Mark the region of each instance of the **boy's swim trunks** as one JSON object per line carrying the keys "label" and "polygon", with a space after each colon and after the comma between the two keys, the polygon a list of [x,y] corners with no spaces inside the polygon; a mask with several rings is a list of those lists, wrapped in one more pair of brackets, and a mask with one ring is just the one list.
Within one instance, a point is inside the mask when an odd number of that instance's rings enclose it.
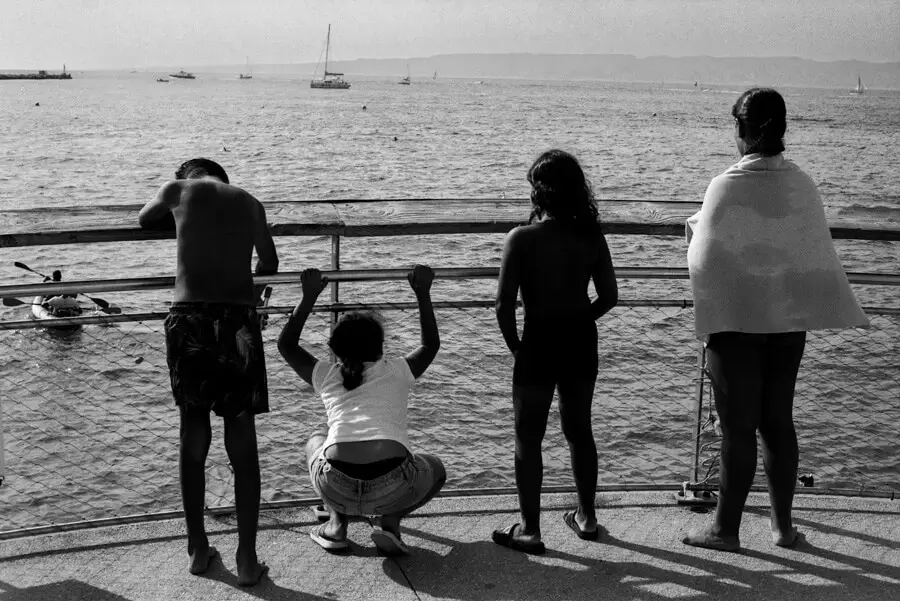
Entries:
{"label": "boy's swim trunks", "polygon": [[176,405],[211,410],[221,417],[233,417],[248,409],[255,414],[268,412],[268,398],[267,381],[259,318],[254,307],[243,305],[192,303],[174,303],[164,324],[168,362],[172,390]]}

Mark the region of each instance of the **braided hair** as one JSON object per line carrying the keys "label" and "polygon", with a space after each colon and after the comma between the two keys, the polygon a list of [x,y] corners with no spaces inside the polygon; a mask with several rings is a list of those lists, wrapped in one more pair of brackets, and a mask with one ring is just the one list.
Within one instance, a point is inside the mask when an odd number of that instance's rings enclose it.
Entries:
{"label": "braided hair", "polygon": [[747,144],[746,154],[759,153],[765,156],[774,156],[784,151],[783,139],[786,129],[786,106],[783,98],[776,90],[768,88],[752,88],[741,95],[732,108],[732,116],[737,120],[739,127],[739,135]]}
{"label": "braided hair", "polygon": [[378,360],[383,354],[384,332],[380,322],[374,314],[365,312],[352,312],[344,315],[339,321],[332,334],[328,344],[341,363],[341,372],[344,387],[348,390],[355,389],[363,382],[364,362]]}

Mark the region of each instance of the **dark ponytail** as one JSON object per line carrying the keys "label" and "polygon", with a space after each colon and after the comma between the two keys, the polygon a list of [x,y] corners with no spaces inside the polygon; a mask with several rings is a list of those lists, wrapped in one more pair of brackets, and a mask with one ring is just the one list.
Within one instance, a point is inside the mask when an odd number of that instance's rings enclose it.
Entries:
{"label": "dark ponytail", "polygon": [[364,367],[363,362],[355,358],[343,358],[341,368],[341,374],[343,378],[343,385],[348,391],[356,388],[362,383]]}
{"label": "dark ponytail", "polygon": [[746,154],[759,153],[765,156],[774,156],[784,151],[783,139],[786,129],[786,108],[783,97],[774,89],[764,88],[753,88],[743,93],[735,103],[732,109],[732,114],[739,124],[739,135],[747,144]]}
{"label": "dark ponytail", "polygon": [[329,341],[329,346],[341,362],[341,372],[344,387],[348,390],[352,390],[360,386],[363,380],[365,366],[364,362],[379,360],[383,353],[383,343],[384,335],[382,325],[373,313],[354,312],[345,314],[340,320],[335,328]]}

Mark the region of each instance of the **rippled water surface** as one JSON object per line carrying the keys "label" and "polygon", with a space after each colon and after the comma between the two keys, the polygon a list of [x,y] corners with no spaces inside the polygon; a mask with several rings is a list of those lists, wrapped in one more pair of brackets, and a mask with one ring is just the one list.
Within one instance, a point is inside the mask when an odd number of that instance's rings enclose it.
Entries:
{"label": "rippled water surface", "polygon": [[[736,161],[730,107],[742,89],[615,83],[439,80],[398,87],[393,81],[357,80],[349,91],[309,90],[307,80],[259,76],[247,81],[200,74],[196,80],[158,83],[148,74],[90,74],[67,81],[0,81],[0,216],[3,209],[144,203],[187,157],[204,156],[220,161],[233,180],[264,202],[311,199],[522,198],[523,217],[528,213],[526,170],[538,152],[557,146],[577,154],[602,199],[700,201],[710,179]],[[144,510],[178,508],[174,447],[176,434],[158,322],[102,328],[90,325],[77,337],[62,339],[31,330],[0,334],[5,359],[0,370],[9,473],[17,475],[0,492],[21,526],[53,518],[53,509],[75,495],[81,517],[129,507]],[[689,465],[696,343],[691,338],[689,310],[617,309],[601,327],[603,361],[594,411],[603,482],[681,481]],[[441,311],[442,352],[413,399],[414,442],[450,457],[451,483],[459,487],[512,484],[511,416],[508,400],[510,365],[489,311]],[[787,154],[819,182],[825,204],[875,221],[900,222],[900,189],[892,152],[900,145],[900,93],[874,92],[861,98],[843,91],[783,89],[789,112]],[[809,465],[838,485],[859,480],[861,471],[845,467],[847,455],[896,486],[896,455],[885,450],[882,424],[896,423],[897,414],[859,428],[850,453],[841,455],[830,436],[857,411],[849,379],[867,364],[863,386],[870,386],[877,404],[896,397],[897,322],[883,319],[876,337],[818,338],[804,366],[820,374],[800,391],[813,440],[803,439]],[[168,275],[174,266],[174,245],[168,241],[0,249],[0,279],[6,284],[36,282],[36,277],[12,266],[18,259],[45,273],[60,267],[68,280]],[[259,419],[266,499],[294,496],[306,486],[301,466],[303,440],[324,417],[317,402],[273,353],[269,354],[274,413]],[[502,235],[345,239],[342,249],[343,267],[399,267],[422,261],[438,266],[497,266]],[[686,247],[680,238],[610,237],[615,264],[684,266]],[[842,242],[837,245],[848,271],[898,272],[897,243]],[[276,239],[284,270],[329,266],[329,242],[321,237]],[[689,299],[686,282],[622,282],[622,298]],[[341,288],[346,301],[413,300],[403,284],[368,284]],[[555,424],[551,424],[545,484],[569,484],[568,458]],[[435,300],[491,299],[494,282],[437,282]],[[417,344],[415,313],[389,315],[390,339],[399,353]],[[129,311],[162,309],[169,292],[100,294]],[[864,305],[898,306],[894,289],[857,287]],[[215,455],[211,488],[227,502],[230,476],[221,453]],[[89,489],[73,493],[74,465],[92,464]],[[297,302],[298,288],[282,285],[272,297],[277,306]],[[24,309],[0,307],[0,319],[24,319]],[[323,321],[309,337],[320,348],[327,330]],[[90,498],[91,490],[112,490],[110,497]]]}

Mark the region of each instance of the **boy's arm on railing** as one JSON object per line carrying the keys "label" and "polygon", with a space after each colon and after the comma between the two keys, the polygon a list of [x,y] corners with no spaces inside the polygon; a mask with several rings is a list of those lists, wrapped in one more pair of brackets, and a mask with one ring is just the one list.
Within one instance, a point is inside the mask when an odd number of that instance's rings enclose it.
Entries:
{"label": "boy's arm on railing", "polygon": [[[257,214],[254,235],[254,244],[258,259],[255,269],[255,275],[271,275],[278,272],[279,262],[275,245],[267,223],[265,210],[262,204],[257,199],[253,198],[257,206]],[[254,298],[259,298],[266,284],[259,284],[254,286]]]}
{"label": "boy's arm on railing", "polygon": [[502,257],[498,280],[498,285],[495,303],[496,316],[499,328],[506,344],[514,356],[520,345],[516,321],[516,305],[520,283],[519,280],[518,257],[513,247],[516,229],[508,234],[504,244]]}
{"label": "boy's arm on railing", "polygon": [[408,275],[408,279],[416,297],[419,309],[421,336],[421,345],[405,358],[414,377],[418,378],[423,374],[433,361],[440,347],[440,338],[430,294],[430,290],[434,275],[430,267],[422,265],[416,265]]}
{"label": "boy's arm on railing", "polygon": [[303,380],[312,385],[312,375],[314,367],[318,360],[311,354],[299,345],[299,339],[306,321],[310,314],[319,295],[327,283],[326,279],[321,277],[320,272],[316,269],[306,269],[301,275],[301,280],[303,291],[303,297],[290,316],[278,339],[278,350],[288,363]]}
{"label": "boy's arm on railing", "polygon": [[146,229],[175,229],[175,223],[171,208],[177,204],[180,198],[180,187],[176,182],[172,181],[162,185],[153,199],[145,204],[141,209],[138,216],[139,225]]}
{"label": "boy's arm on railing", "polygon": [[615,273],[607,243],[604,236],[600,233],[599,259],[592,275],[593,282],[598,296],[591,304],[593,318],[597,319],[616,306],[618,299],[618,291]]}

